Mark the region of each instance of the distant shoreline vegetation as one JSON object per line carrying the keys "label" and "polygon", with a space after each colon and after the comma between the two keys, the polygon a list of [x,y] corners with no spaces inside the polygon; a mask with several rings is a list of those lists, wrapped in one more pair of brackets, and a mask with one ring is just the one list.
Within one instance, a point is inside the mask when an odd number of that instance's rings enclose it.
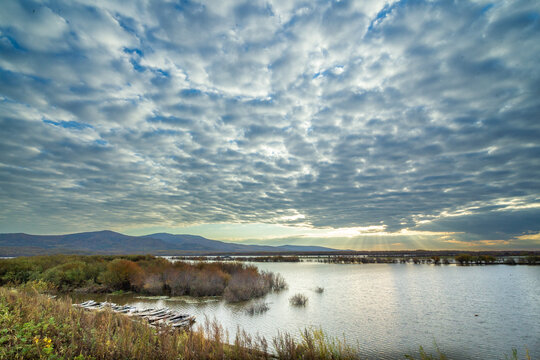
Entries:
{"label": "distant shoreline vegetation", "polygon": [[301,262],[301,257],[297,255],[273,255],[267,256],[263,255],[245,256],[238,256],[174,256],[170,257],[174,260],[189,261],[227,261],[250,262]]}
{"label": "distant shoreline vegetation", "polygon": [[481,253],[461,253],[457,255],[417,255],[405,255],[401,254],[373,256],[365,255],[312,255],[300,256],[296,255],[252,256],[174,256],[173,259],[178,260],[203,261],[232,262],[274,262],[278,263],[289,262],[312,262],[342,264],[395,264],[399,263],[404,264],[410,263],[415,264],[431,264],[438,265],[443,264],[447,265],[451,264],[464,265],[492,265],[496,264],[515,265],[540,265],[540,255],[535,252],[525,253],[509,255],[505,253],[500,254],[494,253],[485,254]]}
{"label": "distant shoreline vegetation", "polygon": [[116,291],[130,291],[152,295],[189,296],[222,296],[229,302],[245,301],[263,296],[272,291],[279,291],[287,286],[281,275],[270,272],[259,271],[255,266],[238,263],[223,263],[219,262],[205,263],[170,262],[166,259],[149,255],[117,256],[96,256],[54,255],[50,256],[22,257],[0,260],[0,285],[23,285],[27,283],[39,283],[41,287],[48,287],[50,291],[67,292],[105,293]]}

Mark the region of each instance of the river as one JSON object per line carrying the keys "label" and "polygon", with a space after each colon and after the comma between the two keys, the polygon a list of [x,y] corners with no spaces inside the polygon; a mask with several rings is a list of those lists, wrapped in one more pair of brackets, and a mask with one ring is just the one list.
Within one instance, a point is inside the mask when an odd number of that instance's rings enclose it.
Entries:
{"label": "river", "polygon": [[[289,285],[287,290],[269,294],[263,299],[269,306],[269,311],[259,315],[248,315],[245,310],[247,303],[229,304],[218,298],[197,299],[184,297],[177,298],[151,297],[146,298],[134,295],[108,296],[109,301],[143,307],[170,307],[196,316],[199,324],[206,318],[218,320],[233,337],[238,327],[252,334],[258,334],[270,338],[284,331],[300,337],[300,329],[308,327],[322,328],[330,337],[345,338],[348,343],[358,346],[362,354],[368,358],[391,359],[417,353],[420,344],[429,352],[435,352],[434,343],[451,359],[504,359],[515,347],[522,358],[527,347],[533,359],[540,354],[540,266],[469,266],[413,264],[328,264],[313,262],[294,263],[252,263],[261,269],[280,273]],[[294,307],[289,304],[289,298],[295,293],[302,293],[310,299],[305,307]],[[95,295],[78,296],[77,300],[92,298],[98,300],[104,299]],[[324,287],[324,293],[316,293],[316,287]]]}

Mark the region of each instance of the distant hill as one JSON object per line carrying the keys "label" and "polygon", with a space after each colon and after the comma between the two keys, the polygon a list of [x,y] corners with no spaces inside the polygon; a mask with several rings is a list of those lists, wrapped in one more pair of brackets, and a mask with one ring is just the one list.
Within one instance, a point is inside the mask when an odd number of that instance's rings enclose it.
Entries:
{"label": "distant hill", "polygon": [[162,255],[187,254],[236,253],[275,252],[291,252],[336,251],[325,247],[288,245],[280,246],[248,245],[211,240],[200,236],[182,234],[178,235],[163,233],[159,233],[143,236],[130,236],[115,232],[107,231],[88,232],[63,235],[31,235],[22,233],[0,234],[0,256],[15,256],[62,253],[81,254],[153,254]]}

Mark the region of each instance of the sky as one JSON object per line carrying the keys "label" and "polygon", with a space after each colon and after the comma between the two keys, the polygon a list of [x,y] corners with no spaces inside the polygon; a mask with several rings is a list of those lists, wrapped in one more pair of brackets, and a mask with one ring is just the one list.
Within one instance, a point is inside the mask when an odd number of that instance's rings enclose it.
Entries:
{"label": "sky", "polygon": [[88,0],[42,1],[4,0],[0,2],[0,233],[56,234],[109,229],[133,235],[161,232],[197,234],[213,239],[258,244],[313,244],[345,249],[540,249],[540,1],[290,1],[92,1]]}

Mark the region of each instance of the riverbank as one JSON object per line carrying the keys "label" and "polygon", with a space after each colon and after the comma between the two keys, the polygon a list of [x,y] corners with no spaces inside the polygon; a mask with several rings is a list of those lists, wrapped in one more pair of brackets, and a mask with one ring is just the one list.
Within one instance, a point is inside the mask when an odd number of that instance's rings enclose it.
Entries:
{"label": "riverbank", "polygon": [[254,266],[237,263],[203,263],[171,262],[166,259],[149,255],[133,256],[93,256],[56,255],[50,256],[24,257],[0,260],[0,285],[14,284],[18,285],[30,282],[36,283],[50,291],[73,292],[104,293],[118,291],[130,291],[142,294],[180,296],[184,295],[197,297],[208,296],[223,296],[227,301],[236,302],[261,297],[272,291],[278,291],[286,287],[284,279],[277,273],[260,271]]}

